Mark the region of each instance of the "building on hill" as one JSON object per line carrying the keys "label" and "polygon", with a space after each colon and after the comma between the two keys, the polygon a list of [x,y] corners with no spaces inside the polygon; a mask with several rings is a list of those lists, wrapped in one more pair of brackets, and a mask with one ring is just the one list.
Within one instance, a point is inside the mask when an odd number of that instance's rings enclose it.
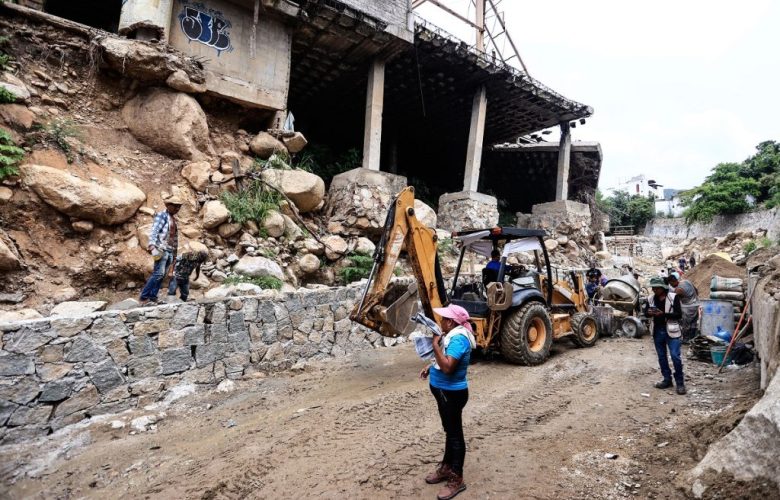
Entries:
{"label": "building on hill", "polygon": [[[362,148],[362,168],[396,175],[427,188],[430,204],[454,203],[453,214],[469,204],[499,206],[495,197],[484,194],[506,192],[512,210],[529,210],[527,193],[544,202],[571,200],[598,179],[600,160],[588,163],[587,183],[582,184],[580,167],[569,168],[573,152],[570,129],[584,124],[594,109],[565,97],[489,52],[478,41],[471,46],[415,15],[413,0],[20,0],[4,9],[33,9],[126,37],[171,46],[201,62],[206,71],[206,92],[252,109],[254,115],[243,127],[251,132],[281,128],[290,111],[294,116],[296,129],[302,131],[310,142],[338,151]],[[522,155],[490,148],[493,144],[510,143],[552,127],[560,127],[561,141],[522,149]],[[479,176],[482,168],[493,171],[503,168],[500,175]],[[545,180],[532,186],[526,181],[534,174]],[[498,220],[484,220],[486,226]]]}
{"label": "building on hill", "polygon": [[656,199],[662,199],[664,195],[661,189],[663,186],[659,184],[653,179],[643,174],[624,179],[620,179],[615,187],[606,189],[612,192],[622,191],[632,195],[638,195],[646,197],[652,197]]}
{"label": "building on hill", "polygon": [[671,189],[668,188],[663,190],[663,194],[661,199],[656,199],[655,204],[655,211],[657,215],[660,215],[672,217],[678,217],[682,216],[685,208],[682,204],[681,198],[679,195],[683,190]]}

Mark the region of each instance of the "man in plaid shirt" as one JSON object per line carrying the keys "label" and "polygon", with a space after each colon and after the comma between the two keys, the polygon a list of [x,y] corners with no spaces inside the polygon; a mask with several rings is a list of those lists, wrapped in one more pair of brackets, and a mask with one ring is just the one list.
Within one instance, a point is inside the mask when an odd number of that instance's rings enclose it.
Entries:
{"label": "man in plaid shirt", "polygon": [[175,216],[180,210],[182,203],[177,197],[172,196],[164,200],[167,209],[156,214],[153,223],[149,236],[149,243],[147,250],[151,252],[155,261],[153,273],[147,281],[141,293],[140,299],[141,305],[157,302],[157,296],[165,275],[169,273],[171,266],[175,261],[178,242],[178,229]]}

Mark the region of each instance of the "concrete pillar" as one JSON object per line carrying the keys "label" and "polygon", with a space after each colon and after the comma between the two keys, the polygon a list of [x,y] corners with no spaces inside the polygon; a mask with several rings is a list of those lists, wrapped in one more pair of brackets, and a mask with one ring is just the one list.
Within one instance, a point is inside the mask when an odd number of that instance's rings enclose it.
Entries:
{"label": "concrete pillar", "polygon": [[376,171],[380,170],[382,123],[384,92],[384,80],[385,62],[377,59],[373,61],[370,67],[368,77],[366,109],[365,126],[363,150],[363,168]]}
{"label": "concrete pillar", "polygon": [[144,40],[169,38],[170,25],[173,14],[173,0],[127,0],[122,4],[118,32],[123,35],[129,35]]}
{"label": "concrete pillar", "polygon": [[486,88],[482,85],[475,95],[473,101],[472,111],[468,142],[468,146],[465,170],[463,191],[470,192],[478,192],[478,186],[482,155],[487,105]]}
{"label": "concrete pillar", "polygon": [[563,122],[560,124],[561,134],[559,149],[556,189],[556,201],[567,200],[568,196],[568,188],[571,152],[571,136],[569,122]]}

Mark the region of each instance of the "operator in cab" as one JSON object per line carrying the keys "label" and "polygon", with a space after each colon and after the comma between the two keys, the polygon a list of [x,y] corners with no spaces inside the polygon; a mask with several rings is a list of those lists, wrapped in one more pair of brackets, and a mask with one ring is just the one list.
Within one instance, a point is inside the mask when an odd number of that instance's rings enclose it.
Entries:
{"label": "operator in cab", "polygon": [[493,249],[491,253],[491,259],[485,267],[485,268],[498,273],[500,269],[500,260],[501,254],[498,249]]}
{"label": "operator in cab", "polygon": [[472,350],[477,348],[468,312],[460,306],[451,304],[446,307],[432,309],[442,319],[440,323],[443,335],[434,338],[433,345],[435,363],[423,369],[420,373],[420,379],[426,379],[430,374],[430,389],[436,401],[441,421],[446,436],[444,456],[436,469],[425,477],[427,484],[436,484],[446,481],[446,486],[439,491],[437,496],[439,500],[451,499],[467,488],[463,480],[463,469],[466,447],[462,423],[462,412],[468,400],[468,385],[466,376]]}

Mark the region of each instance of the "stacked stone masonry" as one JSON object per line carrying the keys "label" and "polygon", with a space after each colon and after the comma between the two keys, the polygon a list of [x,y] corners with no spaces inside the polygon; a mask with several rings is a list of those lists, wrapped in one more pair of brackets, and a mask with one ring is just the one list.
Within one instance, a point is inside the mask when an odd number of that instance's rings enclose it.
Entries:
{"label": "stacked stone masonry", "polygon": [[209,303],[186,303],[119,311],[106,311],[80,317],[53,317],[0,325],[0,445],[40,436],[90,417],[148,405],[162,399],[168,389],[180,383],[197,384],[215,384],[226,378],[236,379],[256,371],[275,371],[287,369],[300,361],[339,357],[360,350],[393,345],[397,339],[385,338],[350,321],[348,315],[359,296],[362,288],[354,286],[283,294],[275,298],[242,297]]}

